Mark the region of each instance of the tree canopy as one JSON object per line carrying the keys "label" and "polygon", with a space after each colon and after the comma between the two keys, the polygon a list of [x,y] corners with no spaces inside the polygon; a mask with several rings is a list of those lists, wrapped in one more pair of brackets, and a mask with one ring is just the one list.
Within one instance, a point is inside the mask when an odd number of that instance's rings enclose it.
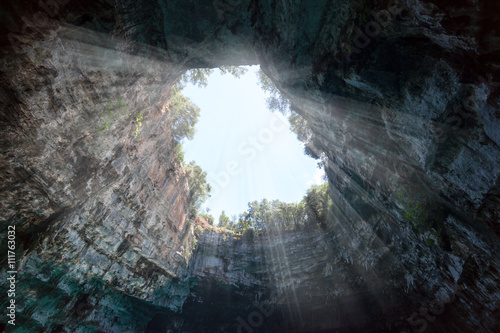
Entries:
{"label": "tree canopy", "polygon": [[[182,89],[186,84],[190,83],[197,86],[201,88],[208,86],[208,78],[214,71],[214,69],[208,68],[195,68],[189,70],[183,75],[181,77],[177,85],[178,88]],[[218,68],[222,75],[229,74],[233,75],[235,78],[239,78],[243,75],[249,70],[245,68],[237,66],[222,66]]]}
{"label": "tree canopy", "polygon": [[214,217],[211,215],[207,213],[208,214],[200,214],[198,215],[205,219],[208,223],[209,225],[213,225],[214,221]]}
{"label": "tree canopy", "polygon": [[196,216],[203,203],[210,195],[211,188],[210,184],[206,181],[206,172],[204,172],[200,166],[196,165],[194,161],[192,161],[184,167],[189,176],[188,182],[190,191],[189,193],[191,200],[191,210],[190,212],[192,217]]}
{"label": "tree canopy", "polygon": [[231,228],[231,222],[229,218],[225,213],[225,211],[222,211],[219,217],[218,224],[219,227],[224,228]]}
{"label": "tree canopy", "polygon": [[293,109],[291,109],[288,119],[290,124],[290,128],[296,135],[298,140],[304,143],[305,146],[308,146],[313,140],[313,134],[311,129],[308,123],[303,116],[301,116],[298,112]]}
{"label": "tree canopy", "polygon": [[174,86],[172,89],[172,95],[170,100],[171,120],[171,126],[174,139],[178,142],[185,138],[190,140],[193,139],[195,132],[195,126],[198,120],[200,113],[200,109],[188,98],[183,95],[180,91],[180,89]]}
{"label": "tree canopy", "polygon": [[288,100],[277,87],[273,81],[260,69],[258,73],[259,82],[260,86],[263,91],[268,93],[269,95],[266,102],[269,110],[274,111],[278,111],[285,115],[290,112],[290,104]]}
{"label": "tree canopy", "polygon": [[265,200],[248,202],[248,209],[237,217],[233,216],[232,220],[228,218],[224,211],[220,214],[218,226],[243,233],[249,230],[256,232],[271,232],[275,231],[313,229],[317,228],[328,229],[329,222],[332,218],[331,214],[332,210],[332,202],[328,192],[328,183],[323,183],[325,184],[312,186],[307,192],[303,199],[298,203],[287,203],[276,200]]}

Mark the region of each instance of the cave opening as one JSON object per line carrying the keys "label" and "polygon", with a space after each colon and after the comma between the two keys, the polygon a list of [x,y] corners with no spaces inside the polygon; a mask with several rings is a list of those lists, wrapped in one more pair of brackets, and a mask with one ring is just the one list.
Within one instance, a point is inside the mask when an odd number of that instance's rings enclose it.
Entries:
{"label": "cave opening", "polygon": [[[306,146],[311,135],[307,122],[298,114],[290,110],[289,102],[279,91],[271,80],[256,66],[245,67],[224,67],[219,71],[207,69],[195,69],[189,71],[181,77],[179,85],[184,96],[188,97],[200,112],[199,120],[194,126],[194,133],[192,137],[182,139],[183,160],[194,161],[207,173],[206,179],[211,189],[209,196],[198,211],[217,223],[221,216],[223,220],[231,217],[231,225],[236,224],[238,218],[248,207],[251,202],[274,201],[284,203],[298,203],[313,186],[321,185],[326,181],[321,159],[307,154]],[[229,71],[234,75],[225,75]]]}

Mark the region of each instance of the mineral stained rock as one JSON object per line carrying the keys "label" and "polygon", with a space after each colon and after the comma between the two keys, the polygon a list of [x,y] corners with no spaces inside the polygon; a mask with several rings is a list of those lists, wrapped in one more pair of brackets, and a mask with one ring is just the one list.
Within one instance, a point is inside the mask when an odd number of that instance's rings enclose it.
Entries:
{"label": "mineral stained rock", "polygon": [[[498,248],[500,232],[500,61],[499,4],[493,1],[345,0],[286,1],[280,0],[218,0],[98,1],[44,0],[2,4],[0,76],[1,134],[0,138],[1,280],[2,292],[9,290],[7,256],[8,226],[16,226],[16,325],[4,324],[10,332],[500,332],[500,285]],[[324,163],[335,208],[330,223],[324,230],[271,233],[244,238],[206,228],[198,231],[188,213],[190,205],[188,176],[176,159],[168,103],[173,81],[190,68],[258,64],[311,126],[313,135],[306,147]],[[1,298],[2,317],[7,322],[8,299]]]}

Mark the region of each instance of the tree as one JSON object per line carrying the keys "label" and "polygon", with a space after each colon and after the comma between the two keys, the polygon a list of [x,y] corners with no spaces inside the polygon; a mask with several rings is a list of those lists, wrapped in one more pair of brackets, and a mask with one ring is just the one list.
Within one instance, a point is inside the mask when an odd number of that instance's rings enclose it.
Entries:
{"label": "tree", "polygon": [[219,218],[218,227],[225,228],[230,228],[231,221],[230,220],[228,216],[226,215],[224,210],[223,210],[220,215]]}
{"label": "tree", "polygon": [[300,211],[299,204],[293,203],[286,203],[275,200],[273,203],[273,218],[275,222],[276,227],[282,230],[289,230],[298,229],[302,222],[303,217]]}
{"label": "tree", "polygon": [[298,203],[297,203],[294,210],[293,215],[293,225],[292,229],[299,230],[303,228],[304,227],[305,213],[305,206],[303,201],[302,201]]}
{"label": "tree", "polygon": [[243,213],[239,215],[237,224],[235,226],[235,230],[241,233],[249,229],[253,229],[252,226],[252,220],[251,222],[250,217],[247,213]]}
{"label": "tree", "polygon": [[276,86],[274,82],[260,69],[258,73],[260,87],[263,91],[268,93],[269,95],[266,102],[268,107],[272,111],[278,111],[285,115],[289,112],[290,104],[288,100]]}
{"label": "tree", "polygon": [[307,121],[295,110],[291,110],[290,114],[288,118],[290,124],[290,128],[296,135],[299,141],[300,141],[307,145],[312,141],[313,135],[311,128]]}
{"label": "tree", "polygon": [[200,216],[206,220],[207,220],[207,221],[209,225],[213,225],[214,221],[214,217],[211,215],[207,213],[208,214],[200,214]]}
{"label": "tree", "polygon": [[197,215],[198,211],[205,200],[210,196],[211,186],[207,183],[206,178],[206,172],[203,171],[200,166],[196,165],[194,161],[192,161],[184,167],[189,176],[188,182],[189,188],[189,195],[191,199],[191,218]]}
{"label": "tree", "polygon": [[329,183],[324,183],[324,184],[312,186],[307,192],[307,193],[303,200],[304,201],[306,216],[307,214],[307,222],[306,224],[310,227],[314,227],[317,225],[324,229],[328,229],[328,221],[330,217],[330,212],[332,212],[333,204],[330,195],[328,191],[329,187]]}
{"label": "tree", "polygon": [[248,209],[245,215],[245,219],[249,222],[248,225],[250,228],[261,231],[267,229],[273,225],[273,214],[272,203],[267,200],[268,199],[263,199],[261,202],[255,201],[248,203]]}
{"label": "tree", "polygon": [[[208,86],[208,78],[214,71],[214,69],[208,68],[195,68],[189,70],[183,75],[180,78],[176,87],[182,90],[186,84],[190,83],[200,88]],[[235,78],[239,78],[246,73],[248,69],[238,66],[222,66],[218,68],[222,75],[229,74],[233,75]]]}
{"label": "tree", "polygon": [[174,151],[174,155],[177,161],[181,163],[182,165],[184,162],[184,155],[181,144],[175,141],[174,140],[172,150]]}
{"label": "tree", "polygon": [[258,73],[259,79],[259,83],[263,91],[268,93],[269,95],[266,101],[267,107],[272,111],[279,111],[284,115],[288,115],[288,119],[291,131],[295,133],[299,141],[304,142],[304,153],[309,156],[315,159],[319,159],[319,155],[315,152],[314,145],[314,135],[309,124],[305,118],[301,115],[300,110],[290,104],[289,100],[286,97],[277,87],[273,81],[260,69]]}
{"label": "tree", "polygon": [[234,77],[238,79],[242,77],[241,76],[248,72],[248,69],[243,67],[237,66],[223,66],[219,67],[219,70],[222,75],[229,74],[233,75]]}
{"label": "tree", "polygon": [[234,213],[231,217],[231,225],[233,229],[234,229],[238,221],[238,216],[235,214]]}
{"label": "tree", "polygon": [[276,200],[270,201],[265,199],[249,202],[247,210],[240,214],[238,218],[234,215],[231,222],[223,210],[219,219],[219,226],[230,228],[244,234],[247,231],[262,233],[271,233],[282,230],[300,230],[306,228],[313,229],[319,227],[327,231],[329,222],[332,218],[333,203],[329,194],[329,186],[327,182],[323,184],[312,186],[307,192],[303,199],[298,203],[287,203]]}
{"label": "tree", "polygon": [[174,139],[178,142],[185,138],[190,140],[194,137],[195,129],[194,127],[197,122],[200,112],[199,107],[193,104],[191,100],[180,93],[180,89],[174,86],[172,89],[172,96],[170,100],[171,120],[171,125]]}
{"label": "tree", "polygon": [[180,89],[184,88],[185,85],[189,83],[196,85],[200,88],[207,86],[208,82],[208,76],[213,73],[213,69],[207,68],[195,68],[189,70],[183,75],[181,77],[178,83],[177,87]]}

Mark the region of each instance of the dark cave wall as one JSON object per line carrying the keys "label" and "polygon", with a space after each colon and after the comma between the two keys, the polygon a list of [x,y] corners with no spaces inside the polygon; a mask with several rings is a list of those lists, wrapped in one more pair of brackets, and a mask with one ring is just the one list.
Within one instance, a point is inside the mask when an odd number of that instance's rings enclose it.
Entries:
{"label": "dark cave wall", "polygon": [[[2,228],[11,223],[19,227],[22,295],[38,289],[37,297],[22,297],[21,319],[35,327],[84,326],[113,331],[154,329],[156,321],[169,322],[162,328],[189,332],[190,319],[206,310],[194,301],[196,292],[205,295],[204,281],[219,281],[217,295],[237,295],[234,315],[244,316],[257,292],[264,293],[263,304],[277,306],[286,320],[302,315],[302,323],[260,327],[261,331],[350,329],[370,327],[376,331],[422,329],[422,323],[413,325],[406,321],[414,312],[436,300],[450,300],[462,290],[433,323],[427,318],[426,331],[488,332],[498,329],[498,284],[499,168],[498,63],[499,59],[498,6],[492,3],[399,1],[328,1],[298,2],[260,1],[211,2],[207,1],[110,2],[98,1],[83,5],[72,0],[58,7],[54,19],[43,25],[31,20],[36,32],[20,35],[25,19],[44,9],[27,2],[5,5],[9,18],[1,30],[24,38],[2,38],[1,81],[2,107]],[[219,244],[208,262],[216,262],[214,271],[204,274],[206,253],[215,250],[211,240],[202,241],[195,256],[191,257],[192,228],[184,216],[189,204],[181,167],[174,163],[166,105],[170,83],[187,68],[258,63],[310,123],[314,136],[310,148],[322,157],[330,181],[335,217],[320,238],[324,250],[303,249],[302,240],[315,235],[275,235],[284,245],[282,256],[272,257],[273,241],[256,241],[247,252]],[[327,321],[331,304],[344,304],[340,324]],[[258,275],[254,267],[223,266],[237,255],[241,263],[253,262],[267,273]],[[390,20],[375,34],[372,14],[389,13]],[[139,137],[135,136],[137,114],[145,116]],[[291,296],[296,287],[302,293],[296,310]],[[221,319],[194,330],[224,327]],[[311,252],[324,254],[309,270]],[[49,293],[60,303],[50,304],[40,301]],[[279,265],[279,258],[294,258],[289,267]],[[290,266],[296,268],[285,281],[279,279]],[[99,135],[102,124],[111,119],[111,127]],[[131,315],[141,307],[145,317],[139,319]],[[289,322],[282,318],[272,317],[268,324]],[[130,296],[142,301],[127,309]],[[80,304],[87,310],[70,316]],[[183,307],[184,318],[174,312]],[[245,278],[230,280],[241,273]],[[55,309],[64,308],[56,317]]]}

